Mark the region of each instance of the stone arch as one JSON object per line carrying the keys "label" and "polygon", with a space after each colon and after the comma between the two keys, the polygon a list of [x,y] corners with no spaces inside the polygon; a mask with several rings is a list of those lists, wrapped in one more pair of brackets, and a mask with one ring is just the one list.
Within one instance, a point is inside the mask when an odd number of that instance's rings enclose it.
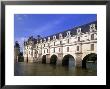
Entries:
{"label": "stone arch", "polygon": [[97,68],[97,54],[95,53],[91,53],[87,55],[83,58],[82,63],[82,68],[86,68],[86,69],[90,68],[95,69]]}
{"label": "stone arch", "polygon": [[75,67],[75,63],[76,65],[75,60],[75,59],[72,55],[68,54],[64,56],[62,60],[62,65],[64,66]]}
{"label": "stone arch", "polygon": [[56,64],[57,62],[58,57],[56,55],[52,55],[50,59],[50,64]]}
{"label": "stone arch", "polygon": [[42,58],[42,63],[45,64],[46,64],[46,55],[43,55]]}

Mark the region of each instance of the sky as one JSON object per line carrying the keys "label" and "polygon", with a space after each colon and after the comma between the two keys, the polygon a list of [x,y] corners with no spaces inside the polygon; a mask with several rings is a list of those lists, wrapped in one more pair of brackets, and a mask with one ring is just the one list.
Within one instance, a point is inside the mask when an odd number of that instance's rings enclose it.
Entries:
{"label": "sky", "polygon": [[89,23],[89,22],[96,21],[97,19],[97,15],[95,14],[15,14],[14,17],[14,41],[18,41],[20,45],[21,49],[22,52],[23,45],[23,41],[28,39],[29,36],[32,36],[36,38],[38,34],[39,35],[42,37],[45,37],[53,34],[67,30],[75,27],[78,26]]}

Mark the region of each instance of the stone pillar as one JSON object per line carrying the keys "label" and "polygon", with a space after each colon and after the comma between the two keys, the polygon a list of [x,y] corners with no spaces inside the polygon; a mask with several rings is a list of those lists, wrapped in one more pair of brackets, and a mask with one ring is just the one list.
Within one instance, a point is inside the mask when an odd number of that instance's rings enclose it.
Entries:
{"label": "stone pillar", "polygon": [[62,65],[62,59],[58,59],[60,60],[57,60],[57,65]]}
{"label": "stone pillar", "polygon": [[24,62],[27,62],[27,57],[24,57]]}
{"label": "stone pillar", "polygon": [[62,65],[63,54],[61,52],[59,55],[58,53],[57,65]]}
{"label": "stone pillar", "polygon": [[82,54],[78,53],[76,55],[76,67],[82,67]]}
{"label": "stone pillar", "polygon": [[42,63],[42,54],[38,54],[38,57],[37,58],[39,63]]}
{"label": "stone pillar", "polygon": [[46,56],[46,63],[49,64],[50,62],[50,55],[48,53]]}
{"label": "stone pillar", "polygon": [[28,57],[28,59],[26,59],[26,62],[32,63],[33,61],[34,63],[33,58],[34,57]]}

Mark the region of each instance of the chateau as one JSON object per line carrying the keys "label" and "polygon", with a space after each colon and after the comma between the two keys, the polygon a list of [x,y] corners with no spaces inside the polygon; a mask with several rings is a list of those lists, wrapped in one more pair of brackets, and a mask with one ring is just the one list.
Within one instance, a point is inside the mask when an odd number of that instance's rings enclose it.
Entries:
{"label": "chateau", "polygon": [[88,57],[94,54],[96,56],[92,57],[92,59],[97,60],[97,21],[94,21],[80,26],[69,29],[63,32],[57,33],[53,35],[49,36],[43,38],[39,36],[36,38],[32,37],[34,36],[29,37],[27,41],[24,41],[24,46],[23,51],[24,61],[26,62],[30,62],[47,63],[59,65],[68,65],[70,64],[76,66],[84,66]]}

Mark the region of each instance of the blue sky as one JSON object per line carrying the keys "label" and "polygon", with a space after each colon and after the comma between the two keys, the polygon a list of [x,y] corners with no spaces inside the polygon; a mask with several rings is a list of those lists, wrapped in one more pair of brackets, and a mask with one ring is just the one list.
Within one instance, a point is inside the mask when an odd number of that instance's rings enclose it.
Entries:
{"label": "blue sky", "polygon": [[30,36],[38,37],[37,36],[37,35],[41,35],[43,37],[51,35],[55,33],[61,32],[68,29],[81,25],[97,20],[97,15],[95,14],[15,14],[14,17],[14,40],[19,42],[21,47],[22,47],[23,41],[25,40]]}

